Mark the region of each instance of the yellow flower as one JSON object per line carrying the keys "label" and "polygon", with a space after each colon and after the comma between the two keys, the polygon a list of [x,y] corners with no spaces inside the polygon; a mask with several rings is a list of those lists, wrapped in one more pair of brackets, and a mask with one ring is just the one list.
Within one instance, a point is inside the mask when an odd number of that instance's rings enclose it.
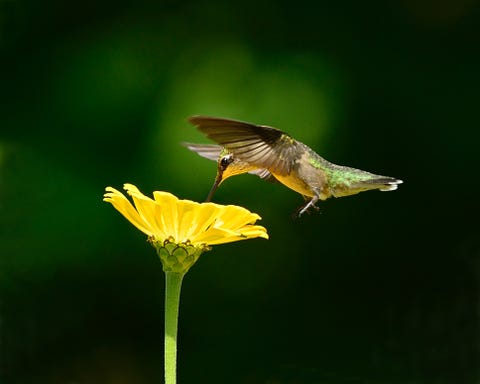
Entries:
{"label": "yellow flower", "polygon": [[109,202],[138,229],[147,235],[159,254],[165,271],[187,271],[199,257],[202,252],[210,249],[209,245],[213,245],[260,237],[269,239],[265,228],[254,224],[261,217],[241,207],[232,205],[225,206],[212,203],[199,203],[188,200],[181,200],[170,193],[161,191],[155,191],[152,199],[144,195],[133,184],[125,184],[124,188],[133,201],[134,205],[130,202],[124,194],[111,187],[107,187],[104,197],[104,201]]}

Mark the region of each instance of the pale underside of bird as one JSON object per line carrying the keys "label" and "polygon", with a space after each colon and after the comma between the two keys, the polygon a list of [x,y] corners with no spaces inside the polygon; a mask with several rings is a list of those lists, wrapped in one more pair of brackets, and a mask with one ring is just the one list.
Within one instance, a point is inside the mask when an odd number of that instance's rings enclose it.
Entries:
{"label": "pale underside of bird", "polygon": [[349,167],[337,165],[327,161],[306,145],[292,138],[289,134],[272,127],[253,124],[241,121],[223,118],[202,116],[194,116],[189,118],[189,122],[217,144],[204,144],[182,143],[189,149],[206,158],[217,162],[217,175],[206,201],[209,201],[222,181],[229,177],[244,173],[250,173],[271,181],[277,181],[302,195],[307,202],[296,212],[299,216],[311,208],[317,208],[315,204],[318,200],[324,200],[332,196],[337,197],[352,195],[364,191],[371,190],[390,191],[395,190],[403,181],[392,177],[384,176]]}

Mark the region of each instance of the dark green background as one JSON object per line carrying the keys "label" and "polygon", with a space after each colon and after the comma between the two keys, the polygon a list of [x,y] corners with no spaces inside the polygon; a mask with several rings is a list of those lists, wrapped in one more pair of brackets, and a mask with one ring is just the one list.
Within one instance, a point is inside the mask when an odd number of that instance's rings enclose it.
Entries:
{"label": "dark green background", "polygon": [[248,175],[227,180],[215,195],[216,202],[238,204],[260,214],[271,238],[219,246],[203,256],[186,277],[181,302],[179,353],[179,383],[261,384],[338,383],[478,383],[479,341],[479,276],[478,169],[480,63],[477,3],[473,0],[360,2],[214,1],[29,1],[1,0],[0,5],[0,383],[127,384],[162,383],[163,371],[163,275],[160,263],[142,235],[101,198],[105,187],[133,183],[149,196],[153,190],[167,190],[180,197],[202,201],[214,179],[215,165],[179,146],[180,141],[207,142],[185,119],[192,114],[218,115],[276,126],[311,146],[330,161],[400,178],[406,182],[393,193],[371,192],[321,203],[321,212],[293,221],[289,215],[303,202],[299,194]]}

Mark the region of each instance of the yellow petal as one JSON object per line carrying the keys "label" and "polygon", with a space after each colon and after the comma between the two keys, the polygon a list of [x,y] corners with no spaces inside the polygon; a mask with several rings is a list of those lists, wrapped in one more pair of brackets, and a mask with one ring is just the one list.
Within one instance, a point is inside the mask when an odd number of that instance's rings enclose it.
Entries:
{"label": "yellow petal", "polygon": [[141,193],[138,188],[134,185],[129,183],[125,183],[123,186],[123,188],[127,191],[129,191],[133,193]]}
{"label": "yellow petal", "polygon": [[183,242],[190,239],[194,235],[198,229],[198,213],[201,208],[201,204],[188,200],[179,200],[177,205],[178,223],[178,232],[179,240]]}
{"label": "yellow petal", "polygon": [[259,215],[253,213],[241,207],[235,206],[227,206],[222,212],[219,217],[225,224],[229,228],[238,228],[248,224],[254,223],[257,220],[261,219]]}
{"label": "yellow petal", "polygon": [[104,194],[104,198],[103,200],[110,203],[128,220],[141,231],[149,236],[153,235],[152,229],[148,222],[146,222],[143,220],[127,198],[123,194],[117,190],[111,187],[106,188],[107,193]]}
{"label": "yellow petal", "polygon": [[206,231],[210,228],[214,226],[220,214],[221,206],[213,203],[203,203],[198,211],[198,220],[199,224],[197,228],[198,228],[196,234],[200,234]]}
{"label": "yellow petal", "polygon": [[154,238],[161,241],[165,240],[169,236],[166,234],[167,230],[162,223],[160,219],[162,217],[161,212],[161,207],[153,200],[141,194],[132,193],[131,196],[134,202],[136,208],[140,216],[145,221],[149,223],[154,233]]}
{"label": "yellow petal", "polygon": [[214,245],[227,243],[255,238],[260,237],[269,239],[265,229],[260,226],[256,226],[250,230],[236,231],[228,230],[224,228],[214,228],[205,233],[197,238],[198,241],[206,242],[210,245]]}
{"label": "yellow petal", "polygon": [[244,227],[238,231],[248,238],[254,238],[259,237],[267,239],[269,238],[268,234],[266,230],[263,226],[255,225],[249,225],[248,227]]}
{"label": "yellow petal", "polygon": [[236,232],[231,231],[223,228],[210,228],[209,230],[197,236],[195,240],[196,243],[203,243],[211,245],[214,245],[243,240],[247,238],[241,236]]}
{"label": "yellow petal", "polygon": [[160,221],[165,231],[177,241],[179,237],[178,210],[177,208],[179,200],[177,197],[170,193],[161,191],[156,191],[153,193],[155,201],[159,207],[161,207],[159,214],[160,214]]}

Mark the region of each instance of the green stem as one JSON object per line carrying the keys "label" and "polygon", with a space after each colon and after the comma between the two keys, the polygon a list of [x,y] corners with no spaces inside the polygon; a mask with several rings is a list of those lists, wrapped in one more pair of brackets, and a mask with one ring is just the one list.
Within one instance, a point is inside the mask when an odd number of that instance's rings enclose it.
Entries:
{"label": "green stem", "polygon": [[165,272],[166,276],[165,309],[165,363],[165,384],[176,384],[177,337],[177,332],[180,294],[182,282],[185,273],[173,272]]}

